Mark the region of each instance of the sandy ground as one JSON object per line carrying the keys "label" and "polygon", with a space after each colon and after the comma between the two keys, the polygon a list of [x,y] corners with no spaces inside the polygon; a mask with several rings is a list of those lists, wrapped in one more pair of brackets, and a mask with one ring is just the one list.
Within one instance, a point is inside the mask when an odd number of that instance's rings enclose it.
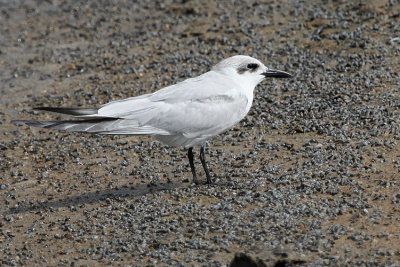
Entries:
{"label": "sandy ground", "polygon": [[[244,253],[268,265],[279,263],[304,266],[333,265],[400,266],[400,120],[400,4],[396,1],[261,1],[235,2],[187,1],[166,3],[117,1],[55,1],[0,1],[0,243],[0,263],[4,266],[24,266],[175,265],[223,266],[230,263],[236,253]],[[269,80],[258,86],[253,107],[247,118],[230,131],[214,138],[208,143],[207,156],[215,184],[211,186],[190,184],[191,174],[184,150],[164,146],[148,137],[102,136],[63,133],[16,126],[9,122],[13,119],[56,119],[61,117],[31,110],[35,106],[94,106],[115,100],[150,92],[207,71],[220,60],[236,54],[255,56],[269,66],[294,73],[292,80]],[[203,179],[204,175],[197,160],[196,165]]]}

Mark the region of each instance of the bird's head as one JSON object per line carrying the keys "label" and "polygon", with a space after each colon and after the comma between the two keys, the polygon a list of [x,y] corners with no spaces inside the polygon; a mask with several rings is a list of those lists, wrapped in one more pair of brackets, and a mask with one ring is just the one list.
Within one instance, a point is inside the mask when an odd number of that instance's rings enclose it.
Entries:
{"label": "bird's head", "polygon": [[267,68],[263,63],[256,59],[248,56],[240,55],[236,55],[223,60],[214,66],[212,70],[223,74],[228,75],[235,79],[239,80],[241,83],[245,83],[249,85],[254,87],[266,78],[270,77],[273,78],[289,78],[293,76],[286,72]]}

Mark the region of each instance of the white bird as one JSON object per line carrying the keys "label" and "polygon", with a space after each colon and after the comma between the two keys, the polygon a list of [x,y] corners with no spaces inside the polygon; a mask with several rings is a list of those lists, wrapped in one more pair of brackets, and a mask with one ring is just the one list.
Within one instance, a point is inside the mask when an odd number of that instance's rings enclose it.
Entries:
{"label": "white bird", "polygon": [[18,125],[27,125],[37,127],[74,132],[84,132],[96,134],[131,135],[149,135],[165,144],[172,146],[183,146],[188,149],[188,156],[194,183],[199,184],[193,161],[193,147],[200,144],[200,159],[207,178],[207,183],[212,183],[205,159],[204,152],[204,144],[206,140],[231,128],[245,117],[252,105],[254,88],[267,77],[280,78],[286,78],[293,77],[289,73],[268,68],[258,60],[248,56],[238,55],[223,60],[213,67],[210,71],[198,76],[164,88],[153,93],[110,102],[97,108],[70,108],[40,107],[35,109],[40,110],[72,115],[76,116],[76,120],[53,121],[18,120],[13,122]]}

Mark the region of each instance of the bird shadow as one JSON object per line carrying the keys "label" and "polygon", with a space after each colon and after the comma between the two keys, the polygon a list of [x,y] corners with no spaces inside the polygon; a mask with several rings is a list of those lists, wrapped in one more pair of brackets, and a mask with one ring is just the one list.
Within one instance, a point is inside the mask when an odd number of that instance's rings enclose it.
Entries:
{"label": "bird shadow", "polygon": [[47,201],[41,202],[26,206],[11,208],[9,210],[1,212],[2,215],[10,215],[23,213],[28,212],[38,212],[56,209],[58,208],[76,206],[74,205],[90,204],[95,203],[106,200],[108,198],[134,198],[149,194],[155,193],[157,192],[175,189],[184,186],[184,183],[167,182],[154,185],[145,184],[136,186],[123,186],[112,188],[113,189],[98,190],[69,197],[62,199],[51,201]]}

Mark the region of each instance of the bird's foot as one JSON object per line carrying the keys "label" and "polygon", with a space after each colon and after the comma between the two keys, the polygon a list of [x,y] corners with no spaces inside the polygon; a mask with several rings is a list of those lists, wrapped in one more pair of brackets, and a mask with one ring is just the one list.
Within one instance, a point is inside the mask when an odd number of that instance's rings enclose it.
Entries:
{"label": "bird's foot", "polygon": [[196,178],[197,179],[193,179],[193,183],[197,185],[209,185],[213,184],[213,181],[209,178],[208,177],[206,181],[202,181]]}
{"label": "bird's foot", "polygon": [[193,183],[197,185],[199,185],[204,184],[204,183],[200,181],[197,177],[193,177]]}

